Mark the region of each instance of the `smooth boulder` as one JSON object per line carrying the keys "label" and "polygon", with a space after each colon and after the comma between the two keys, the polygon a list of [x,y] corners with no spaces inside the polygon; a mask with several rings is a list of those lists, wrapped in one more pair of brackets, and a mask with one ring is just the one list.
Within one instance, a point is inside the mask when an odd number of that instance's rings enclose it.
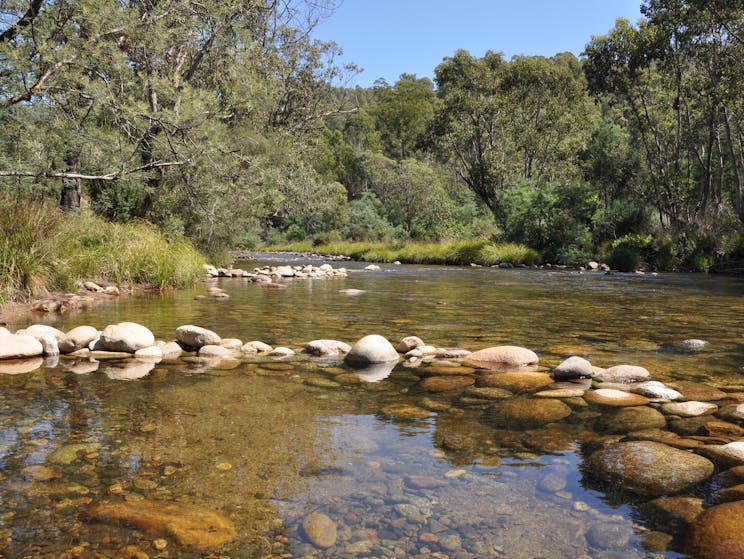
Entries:
{"label": "smooth boulder", "polygon": [[324,339],[309,341],[305,347],[305,352],[312,355],[322,357],[345,355],[350,351],[351,347],[349,344],[341,341]]}
{"label": "smooth boulder", "polygon": [[207,345],[220,345],[221,338],[217,333],[202,327],[191,325],[181,325],[176,330],[176,339],[183,344],[192,348],[198,349]]}
{"label": "smooth boulder", "polygon": [[744,555],[744,501],[737,501],[718,505],[704,511],[693,523],[688,543],[688,555],[697,559],[741,559]]}
{"label": "smooth boulder", "polygon": [[380,335],[372,334],[362,338],[355,343],[345,357],[345,361],[351,365],[364,365],[374,363],[380,363],[392,361],[397,361],[399,357],[398,353],[392,345],[387,339]]}
{"label": "smooth boulder", "polygon": [[108,325],[101,334],[100,340],[101,344],[106,350],[133,353],[140,349],[155,345],[155,339],[153,333],[146,327],[137,323],[127,322],[123,322],[113,325]]}
{"label": "smooth boulder", "polygon": [[59,338],[58,345],[60,352],[65,354],[73,352],[86,347],[93,341],[100,337],[100,333],[95,327],[83,325],[72,329]]}
{"label": "smooth boulder", "polygon": [[24,359],[43,355],[44,348],[41,342],[34,337],[27,335],[17,334],[0,336],[0,360],[11,359]]}
{"label": "smooth boulder", "polygon": [[651,377],[649,371],[643,367],[632,365],[619,365],[595,372],[594,378],[601,382],[614,383],[625,383],[642,382],[647,380]]}
{"label": "smooth boulder", "polygon": [[553,374],[556,379],[563,379],[586,378],[591,376],[593,371],[591,363],[587,360],[578,356],[572,356],[565,360],[552,370]]}
{"label": "smooth boulder", "polygon": [[662,495],[680,492],[710,477],[714,470],[714,465],[710,460],[687,451],[677,449],[661,443],[648,441],[631,441],[612,444],[592,454],[586,461],[586,470],[605,481],[612,482],[620,482],[624,488],[639,494],[648,495]]}

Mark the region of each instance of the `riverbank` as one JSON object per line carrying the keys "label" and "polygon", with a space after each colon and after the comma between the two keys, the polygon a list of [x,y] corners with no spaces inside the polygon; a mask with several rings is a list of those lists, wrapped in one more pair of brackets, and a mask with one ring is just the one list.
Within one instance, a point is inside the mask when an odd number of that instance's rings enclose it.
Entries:
{"label": "riverbank", "polygon": [[2,195],[0,202],[6,208],[5,217],[0,223],[0,316],[11,316],[38,299],[53,299],[74,307],[77,303],[73,294],[79,291],[90,292],[83,285],[88,281],[94,281],[104,286],[133,286],[129,290],[165,289],[193,284],[204,272],[203,268],[206,258],[184,237],[168,238],[151,224],[143,221],[124,223],[109,222],[85,210],[65,215],[56,205]]}
{"label": "riverbank", "polygon": [[541,255],[536,251],[524,245],[509,243],[494,244],[484,240],[466,240],[468,241],[422,242],[337,242],[316,244],[310,241],[305,241],[272,246],[261,246],[257,250],[268,252],[287,252],[314,253],[338,257],[345,256],[355,260],[385,263],[397,262],[411,264],[470,265],[491,266],[500,264],[523,265],[529,266],[541,263]]}

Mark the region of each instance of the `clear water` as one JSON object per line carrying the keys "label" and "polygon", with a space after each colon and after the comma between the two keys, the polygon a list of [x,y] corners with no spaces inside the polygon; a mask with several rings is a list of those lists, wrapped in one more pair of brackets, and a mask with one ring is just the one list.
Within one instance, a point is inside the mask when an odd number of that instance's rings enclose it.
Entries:
{"label": "clear water", "polygon": [[[565,421],[529,431],[500,429],[487,422],[488,410],[453,393],[426,393],[419,384],[427,369],[399,366],[383,382],[362,383],[341,364],[306,358],[294,360],[246,361],[226,370],[187,360],[157,365],[150,374],[136,381],[112,380],[104,364],[97,371],[78,375],[60,366],[17,375],[0,375],[0,557],[42,557],[171,557],[287,557],[368,558],[374,557],[559,559],[684,558],[684,533],[645,516],[644,499],[593,483],[583,473],[584,446],[597,417],[577,411]],[[742,325],[744,282],[738,279],[690,275],[651,276],[584,274],[571,272],[399,266],[384,266],[380,272],[354,272],[347,279],[290,281],[288,290],[269,290],[236,278],[219,281],[231,296],[228,300],[195,300],[204,287],[145,298],[128,298],[53,322],[62,331],[84,323],[99,327],[125,320],[146,324],[160,339],[172,339],[176,326],[193,323],[245,341],[255,340],[301,349],[309,339],[330,338],[351,342],[372,332],[394,341],[413,333],[434,346],[474,349],[513,343],[535,350],[547,368],[578,352],[600,367],[626,362],[647,367],[658,381],[693,380],[731,389],[743,384],[744,349]],[[238,536],[231,543],[205,551],[182,546],[170,536],[90,521],[85,512],[94,503],[141,499],[197,505],[221,513],[234,522]],[[313,547],[299,526],[313,510],[327,514],[337,529],[336,543],[328,549]],[[421,418],[405,419],[389,411],[395,403],[431,410]],[[675,345],[688,337],[711,342],[704,352],[687,354]],[[356,297],[338,293],[350,287],[366,291]],[[414,482],[423,478],[437,486],[423,489]]]}

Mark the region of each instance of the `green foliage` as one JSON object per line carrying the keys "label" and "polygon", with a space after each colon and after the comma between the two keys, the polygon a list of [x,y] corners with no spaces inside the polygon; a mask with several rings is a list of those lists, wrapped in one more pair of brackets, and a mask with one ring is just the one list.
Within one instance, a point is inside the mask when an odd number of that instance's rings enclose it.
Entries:
{"label": "green foliage", "polygon": [[32,199],[20,194],[15,196],[5,193],[0,196],[0,201],[7,210],[6,218],[0,221],[0,293],[5,301],[11,298],[38,296],[50,290],[72,290],[80,280],[90,278],[118,283],[145,284],[161,288],[190,285],[203,273],[202,266],[205,259],[186,238],[168,240],[152,225],[139,221],[124,224],[108,222],[86,211],[82,211],[74,215],[66,215],[54,204]]}
{"label": "green foliage", "polygon": [[620,245],[612,249],[608,256],[608,265],[613,269],[623,272],[631,272],[639,269],[641,262],[641,256],[638,251],[631,246]]}
{"label": "green foliage", "polygon": [[584,185],[536,187],[532,182],[523,182],[516,186],[507,190],[500,197],[500,219],[507,240],[523,243],[543,252],[543,256],[547,261],[575,264],[581,263],[591,259],[593,248],[591,229],[591,220],[596,208],[597,202],[592,190]]}

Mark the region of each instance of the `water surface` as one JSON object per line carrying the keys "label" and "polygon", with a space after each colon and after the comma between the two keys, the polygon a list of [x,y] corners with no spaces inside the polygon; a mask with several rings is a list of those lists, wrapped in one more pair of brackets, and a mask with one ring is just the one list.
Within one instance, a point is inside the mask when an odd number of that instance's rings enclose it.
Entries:
{"label": "water surface", "polygon": [[[426,393],[419,384],[427,369],[400,365],[382,382],[365,383],[339,363],[301,357],[296,360],[249,360],[225,370],[194,361],[163,362],[138,381],[121,381],[103,364],[94,372],[79,375],[59,366],[18,375],[0,375],[0,555],[7,557],[117,557],[145,553],[152,557],[397,557],[553,559],[683,558],[683,533],[644,514],[643,499],[591,482],[581,468],[596,416],[578,409],[566,421],[530,430],[501,429],[488,421],[488,402],[474,403],[456,393]],[[627,363],[645,366],[661,381],[693,380],[731,389],[742,384],[744,357],[741,323],[744,283],[738,279],[692,275],[608,275],[570,272],[402,266],[385,266],[378,272],[360,271],[361,265],[349,263],[358,270],[341,280],[289,280],[289,289],[268,290],[240,279],[222,279],[219,283],[231,296],[229,300],[195,299],[206,286],[144,298],[128,298],[53,322],[62,331],[84,323],[99,327],[125,320],[146,324],[160,339],[172,339],[177,325],[196,324],[244,341],[257,340],[299,349],[310,339],[331,338],[352,342],[371,332],[395,341],[413,333],[435,346],[475,349],[510,343],[534,349],[548,368],[572,354],[581,354],[599,366]],[[201,551],[178,545],[174,540],[125,527],[91,522],[84,512],[92,503],[142,499],[198,505],[222,513],[236,523],[237,540],[216,550]],[[337,525],[337,543],[327,550],[312,546],[299,528],[303,518],[315,510],[326,514]],[[681,352],[677,343],[691,337],[711,342],[702,353]],[[402,403],[428,411],[414,419],[394,411]],[[365,290],[353,297],[338,292],[350,287]]]}

